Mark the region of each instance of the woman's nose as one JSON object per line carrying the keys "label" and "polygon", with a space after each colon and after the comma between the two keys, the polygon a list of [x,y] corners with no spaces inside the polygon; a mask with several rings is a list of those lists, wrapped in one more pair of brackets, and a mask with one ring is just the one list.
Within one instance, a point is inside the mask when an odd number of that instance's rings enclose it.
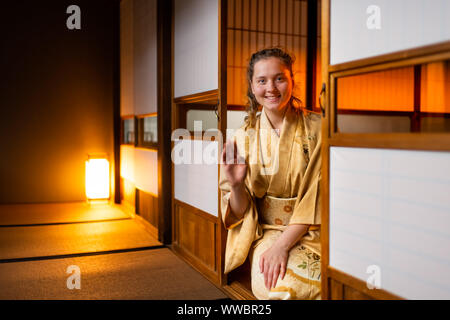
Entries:
{"label": "woman's nose", "polygon": [[275,83],[272,81],[268,81],[267,88],[268,91],[275,91],[276,89]]}

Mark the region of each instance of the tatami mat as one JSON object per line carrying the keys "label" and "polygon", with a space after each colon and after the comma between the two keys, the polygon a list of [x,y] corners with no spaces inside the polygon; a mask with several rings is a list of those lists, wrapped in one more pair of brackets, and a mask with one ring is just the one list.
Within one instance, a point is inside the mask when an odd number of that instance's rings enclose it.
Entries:
{"label": "tatami mat", "polygon": [[[227,298],[223,293],[197,272],[177,257],[167,248],[134,252],[120,253],[64,259],[7,263],[0,263],[0,299],[160,299],[222,299]],[[69,276],[66,269],[73,264],[79,267],[81,289],[67,289],[67,280]]]}
{"label": "tatami mat", "polygon": [[122,211],[119,206],[107,203],[71,202],[73,203],[57,203],[35,204],[22,204],[0,205],[0,226],[9,225],[24,225],[41,224],[64,223],[105,220],[130,218]]}
{"label": "tatami mat", "polygon": [[150,236],[143,226],[130,219],[113,221],[41,226],[13,227],[4,227],[0,228],[0,260],[5,259],[25,258],[93,252],[162,245],[157,240]]}

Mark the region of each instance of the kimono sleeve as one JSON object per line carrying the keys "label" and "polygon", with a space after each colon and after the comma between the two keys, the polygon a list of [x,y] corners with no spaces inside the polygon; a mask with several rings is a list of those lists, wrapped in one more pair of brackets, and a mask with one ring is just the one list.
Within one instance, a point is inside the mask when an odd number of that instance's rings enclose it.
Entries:
{"label": "kimono sleeve", "polygon": [[[224,225],[227,230],[227,240],[225,254],[224,273],[226,274],[244,263],[247,257],[252,244],[256,240],[262,237],[262,231],[261,227],[258,223],[258,214],[254,197],[252,196],[250,179],[248,173],[245,182],[245,191],[249,200],[249,204],[244,213],[242,219],[238,219],[231,210],[230,203],[231,187],[225,173],[222,165],[220,169],[220,175],[219,184],[221,200],[220,202],[221,210],[221,214]],[[236,132],[235,138],[241,137],[244,139],[237,141],[238,150],[241,145],[241,150],[247,150],[245,143],[245,138],[246,134],[242,129]],[[240,141],[244,142],[243,147]],[[246,152],[240,153],[246,155]],[[246,163],[248,163],[246,158]]]}
{"label": "kimono sleeve", "polygon": [[321,194],[320,190],[321,180],[321,138],[320,125],[316,131],[317,141],[312,152],[311,157],[299,188],[298,196],[294,207],[293,214],[290,220],[289,224],[296,224],[321,225]]}
{"label": "kimono sleeve", "polygon": [[223,172],[221,169],[221,177],[219,185],[221,190],[221,203],[222,217],[225,227],[228,231],[225,255],[224,273],[226,274],[233,270],[244,263],[248,255],[252,242],[262,237],[262,230],[258,223],[258,218],[257,211],[254,200],[251,196],[246,185],[246,191],[249,198],[249,205],[244,214],[242,219],[237,219],[231,211],[229,202],[230,194],[229,184],[226,179],[222,176]]}
{"label": "kimono sleeve", "polygon": [[235,216],[231,210],[230,205],[230,200],[231,190],[230,185],[228,181],[224,172],[223,167],[220,170],[220,178],[219,185],[221,196],[221,206],[222,218],[225,228],[229,230],[234,228],[243,222],[245,216],[248,212],[252,206],[253,198],[248,190],[247,183],[245,188],[247,196],[249,200],[249,205],[246,209],[243,218],[239,219]]}

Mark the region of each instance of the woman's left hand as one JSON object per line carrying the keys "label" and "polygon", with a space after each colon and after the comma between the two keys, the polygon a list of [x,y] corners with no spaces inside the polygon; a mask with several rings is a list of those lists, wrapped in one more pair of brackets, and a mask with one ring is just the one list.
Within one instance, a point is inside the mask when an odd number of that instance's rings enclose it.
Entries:
{"label": "woman's left hand", "polygon": [[288,257],[289,253],[286,249],[274,243],[271,247],[262,254],[260,258],[259,263],[260,272],[264,274],[264,282],[267,289],[275,288],[278,278],[283,279],[285,275]]}

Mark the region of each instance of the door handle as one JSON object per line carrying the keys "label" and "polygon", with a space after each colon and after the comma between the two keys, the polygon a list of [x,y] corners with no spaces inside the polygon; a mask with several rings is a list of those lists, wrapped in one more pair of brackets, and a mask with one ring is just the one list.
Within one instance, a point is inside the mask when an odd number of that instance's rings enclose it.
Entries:
{"label": "door handle", "polygon": [[326,84],[324,83],[322,83],[322,87],[321,91],[319,95],[319,105],[322,112],[323,117],[325,117],[325,108],[323,106],[322,100],[323,100],[325,92],[326,92]]}
{"label": "door handle", "polygon": [[220,117],[218,113],[218,107],[220,103],[220,101],[219,99],[217,103],[214,107],[214,112],[218,122],[219,120],[220,122]]}

